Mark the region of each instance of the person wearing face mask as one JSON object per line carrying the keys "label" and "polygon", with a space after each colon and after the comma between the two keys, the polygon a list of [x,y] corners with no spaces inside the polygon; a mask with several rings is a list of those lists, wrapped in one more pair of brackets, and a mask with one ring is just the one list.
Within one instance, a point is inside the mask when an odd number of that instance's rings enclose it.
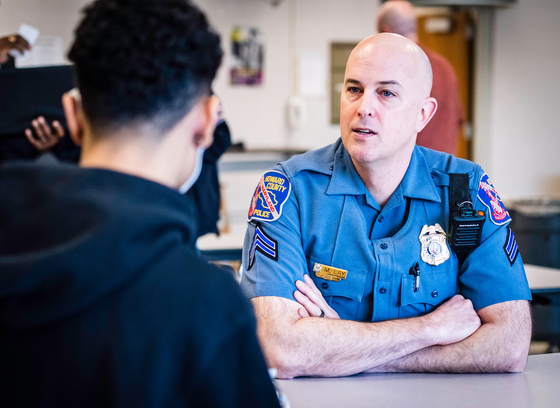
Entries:
{"label": "person wearing face mask", "polygon": [[181,194],[190,188],[200,172],[204,150],[210,146],[218,117],[218,100],[209,93],[223,54],[217,37],[203,14],[187,0],[98,0],[86,7],[68,58],[74,63],[78,89],[62,96],[70,137],[82,147],[79,166],[63,163],[53,167],[34,162],[9,163],[0,167],[0,226],[0,360],[5,373],[1,406],[111,406],[274,407],[279,405],[256,335],[256,321],[249,304],[232,276],[200,260],[194,247],[197,224],[190,201]]}

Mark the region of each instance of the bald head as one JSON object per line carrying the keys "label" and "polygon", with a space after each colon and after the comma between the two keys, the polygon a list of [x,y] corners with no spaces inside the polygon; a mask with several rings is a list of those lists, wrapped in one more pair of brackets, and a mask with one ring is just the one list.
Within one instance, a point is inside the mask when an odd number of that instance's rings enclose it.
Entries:
{"label": "bald head", "polygon": [[383,4],[378,11],[377,24],[377,30],[381,33],[393,33],[401,35],[408,38],[414,42],[418,42],[417,29],[417,22],[414,7],[408,1],[400,0],[391,0]]}
{"label": "bald head", "polygon": [[377,61],[393,66],[397,69],[404,71],[413,81],[416,89],[422,99],[430,96],[432,85],[432,70],[430,62],[427,56],[421,48],[412,41],[400,35],[385,33],[380,33],[362,40],[353,50],[348,60],[347,67],[357,64],[367,65]]}

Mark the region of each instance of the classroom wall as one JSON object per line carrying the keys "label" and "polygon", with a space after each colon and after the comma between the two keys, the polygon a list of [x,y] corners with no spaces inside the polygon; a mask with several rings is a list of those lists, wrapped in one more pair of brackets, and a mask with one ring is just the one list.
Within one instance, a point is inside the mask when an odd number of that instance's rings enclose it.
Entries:
{"label": "classroom wall", "polygon": [[560,25],[560,0],[519,0],[515,7],[497,10],[495,22],[494,66],[493,75],[490,153],[491,169],[487,169],[502,198],[521,198],[547,195],[560,197],[560,139],[558,121],[560,114]]}

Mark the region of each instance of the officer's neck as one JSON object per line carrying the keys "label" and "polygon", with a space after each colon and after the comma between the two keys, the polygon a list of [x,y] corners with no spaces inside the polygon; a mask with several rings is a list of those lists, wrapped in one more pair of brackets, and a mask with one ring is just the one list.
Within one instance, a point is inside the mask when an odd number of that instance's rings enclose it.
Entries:
{"label": "officer's neck", "polygon": [[406,152],[387,158],[376,160],[372,162],[358,162],[352,158],[355,167],[361,179],[365,186],[382,209],[386,204],[403,179],[409,166],[412,154],[412,149],[410,152]]}

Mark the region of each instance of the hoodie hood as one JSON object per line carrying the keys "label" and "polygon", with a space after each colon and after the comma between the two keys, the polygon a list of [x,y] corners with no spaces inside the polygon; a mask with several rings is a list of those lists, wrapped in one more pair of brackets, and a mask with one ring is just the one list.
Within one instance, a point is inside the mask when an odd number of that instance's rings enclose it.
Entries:
{"label": "hoodie hood", "polygon": [[192,205],[188,199],[166,186],[137,177],[107,170],[83,168],[70,165],[44,166],[31,163],[0,167],[0,324],[15,329],[26,329],[55,322],[79,312],[98,300],[109,295],[154,266],[170,251],[186,246],[194,247]]}

